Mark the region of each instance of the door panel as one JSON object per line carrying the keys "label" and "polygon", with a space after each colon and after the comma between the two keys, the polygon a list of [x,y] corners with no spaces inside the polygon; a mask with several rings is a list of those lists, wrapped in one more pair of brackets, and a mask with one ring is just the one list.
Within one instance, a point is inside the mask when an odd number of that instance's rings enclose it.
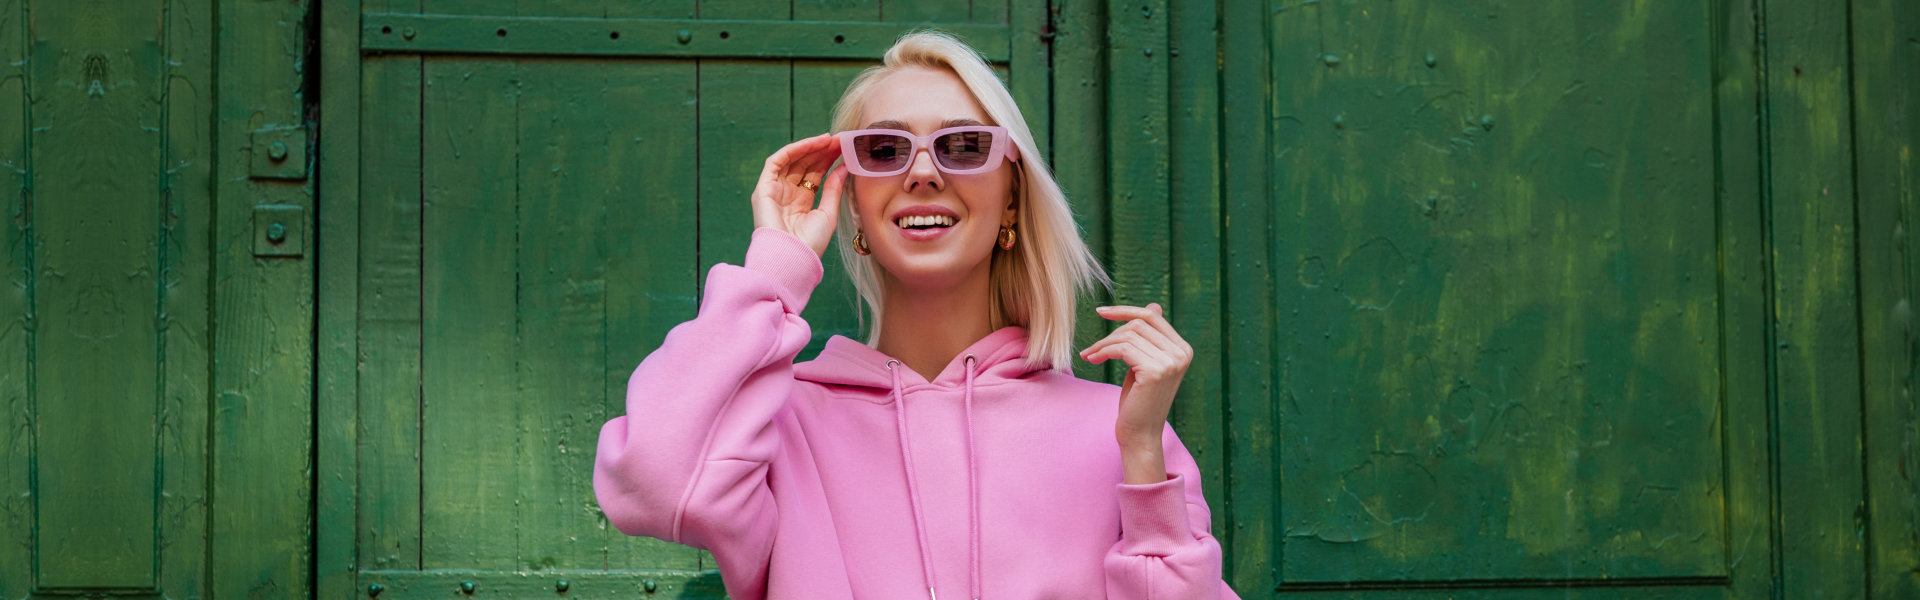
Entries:
{"label": "door panel", "polygon": [[1343,4],[1285,7],[1271,16],[1273,213],[1272,274],[1277,302],[1274,478],[1280,515],[1273,552],[1284,582],[1301,585],[1365,582],[1723,581],[1730,561],[1726,480],[1736,475],[1724,452],[1726,411],[1763,410],[1757,399],[1726,396],[1727,355],[1753,355],[1757,347],[1727,348],[1721,314],[1729,295],[1749,294],[1720,281],[1718,211],[1752,211],[1754,205],[1716,205],[1717,128],[1710,12],[1698,2],[1578,8],[1535,2],[1481,8],[1417,2],[1384,12]]}

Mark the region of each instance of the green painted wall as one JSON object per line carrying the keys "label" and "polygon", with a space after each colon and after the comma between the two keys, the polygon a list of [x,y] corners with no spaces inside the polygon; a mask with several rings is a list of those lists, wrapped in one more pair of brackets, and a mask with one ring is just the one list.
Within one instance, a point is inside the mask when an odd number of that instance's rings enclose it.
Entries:
{"label": "green painted wall", "polygon": [[[740,202],[766,153],[825,128],[838,92],[902,30],[927,23],[949,28],[986,52],[1023,107],[1090,239],[1120,286],[1118,302],[1162,302],[1198,353],[1172,417],[1202,466],[1230,581],[1244,597],[1449,598],[1920,598],[1920,494],[1914,476],[1920,348],[1913,317],[1920,248],[1908,231],[1920,207],[1920,5],[1900,0],[1617,2],[899,0],[567,1],[467,0],[0,2],[0,181],[4,181],[0,305],[0,597],[111,595],[162,598],[717,597],[712,557],[686,547],[618,534],[597,511],[590,485],[597,426],[622,411],[625,377],[672,326],[693,316],[707,267],[742,255],[751,224]],[[857,333],[853,293],[829,252],[827,279],[806,313],[817,339]],[[1111,366],[1082,365],[1081,376],[1119,380]]]}

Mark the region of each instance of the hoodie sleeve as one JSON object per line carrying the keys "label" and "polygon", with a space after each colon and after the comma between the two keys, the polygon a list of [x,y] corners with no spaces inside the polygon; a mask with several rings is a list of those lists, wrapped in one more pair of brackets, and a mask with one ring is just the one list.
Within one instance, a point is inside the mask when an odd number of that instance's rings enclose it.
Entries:
{"label": "hoodie sleeve", "polygon": [[604,423],[597,446],[592,487],[602,511],[618,530],[629,535],[653,537],[712,551],[730,582],[763,589],[776,525],[775,499],[769,488],[766,474],[780,444],[774,422],[794,389],[793,360],[812,335],[800,313],[823,273],[820,258],[798,237],[778,229],[762,227],[753,231],[743,266],[716,264],[710,269],[697,317],[674,327],[631,374],[626,393],[627,414]]}
{"label": "hoodie sleeve", "polygon": [[1222,579],[1223,554],[1219,542],[1210,534],[1211,516],[1200,486],[1201,477],[1196,463],[1169,425],[1163,433],[1163,452],[1169,479],[1154,484],[1118,484],[1122,536],[1104,558],[1108,597],[1118,599],[1239,599],[1237,595]]}

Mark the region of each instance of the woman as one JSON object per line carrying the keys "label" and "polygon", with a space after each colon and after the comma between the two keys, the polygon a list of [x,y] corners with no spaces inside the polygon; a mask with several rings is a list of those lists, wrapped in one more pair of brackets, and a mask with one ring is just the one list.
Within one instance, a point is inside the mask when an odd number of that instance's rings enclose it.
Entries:
{"label": "woman", "polygon": [[[628,414],[604,424],[593,481],[602,510],[619,530],[711,550],[732,598],[1197,598],[1236,597],[1221,579],[1221,547],[1213,537],[1196,465],[1165,419],[1192,352],[1155,305],[1102,307],[1100,316],[1125,323],[1078,355],[1094,364],[1117,358],[1131,366],[1122,387],[1079,379],[1070,373],[1075,292],[1107,280],[1082,240],[1014,102],[977,53],[942,33],[909,33],[851,83],[833,115],[835,131],[788,144],[769,157],[751,200],[756,225],[742,266],[715,264],[697,318],[675,327],[629,378]],[[835,335],[814,361],[793,364],[811,334],[800,314],[823,274],[820,258],[836,230],[845,264],[874,319],[866,345]]]}

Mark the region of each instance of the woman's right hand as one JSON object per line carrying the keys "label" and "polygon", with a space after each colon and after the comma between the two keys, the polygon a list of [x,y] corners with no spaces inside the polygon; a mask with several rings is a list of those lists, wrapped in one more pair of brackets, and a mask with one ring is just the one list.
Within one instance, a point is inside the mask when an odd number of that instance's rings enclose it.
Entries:
{"label": "woman's right hand", "polygon": [[[829,133],[795,141],[781,148],[767,159],[751,199],[755,226],[777,228],[790,233],[804,241],[818,254],[823,254],[834,233],[838,216],[839,200],[847,173],[845,168],[831,169],[842,152],[838,139]],[[816,192],[800,185],[804,182],[821,183],[822,195],[816,208]]]}

